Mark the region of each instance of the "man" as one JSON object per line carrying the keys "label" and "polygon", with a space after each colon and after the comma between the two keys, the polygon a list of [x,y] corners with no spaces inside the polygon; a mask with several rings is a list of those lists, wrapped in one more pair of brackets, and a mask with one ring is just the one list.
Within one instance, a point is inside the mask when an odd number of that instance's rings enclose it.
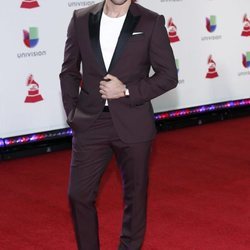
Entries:
{"label": "man", "polygon": [[[177,72],[173,54],[164,25],[164,17],[144,8],[130,0],[107,0],[86,8],[75,11],[69,26],[66,44],[64,61],[60,75],[63,101],[68,123],[73,128],[73,142],[69,191],[69,195],[78,248],[82,250],[99,250],[98,225],[95,202],[101,177],[114,152],[122,175],[124,195],[124,212],[122,230],[118,250],[138,250],[142,247],[146,223],[146,210],[148,171],[148,163],[152,140],[156,134],[152,107],[150,100],[177,86]],[[149,78],[149,72],[151,65],[154,70],[155,74]],[[80,65],[82,65],[82,74],[80,74]]]}

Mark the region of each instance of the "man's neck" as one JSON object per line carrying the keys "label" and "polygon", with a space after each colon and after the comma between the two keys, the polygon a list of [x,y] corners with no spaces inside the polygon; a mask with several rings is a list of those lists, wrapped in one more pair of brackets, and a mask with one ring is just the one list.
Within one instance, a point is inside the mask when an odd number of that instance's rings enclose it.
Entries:
{"label": "man's neck", "polygon": [[110,17],[115,18],[125,15],[127,12],[131,3],[131,1],[130,0],[125,2],[124,4],[120,5],[113,4],[110,0],[106,0],[104,6],[104,12],[106,15]]}

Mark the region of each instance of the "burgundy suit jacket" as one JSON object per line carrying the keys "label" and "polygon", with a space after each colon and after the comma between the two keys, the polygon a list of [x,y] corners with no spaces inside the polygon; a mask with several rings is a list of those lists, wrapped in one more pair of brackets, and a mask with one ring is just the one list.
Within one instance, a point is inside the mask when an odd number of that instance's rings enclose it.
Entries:
{"label": "burgundy suit jacket", "polygon": [[[109,108],[115,128],[121,140],[127,143],[134,143],[152,140],[156,132],[152,106],[150,100],[176,87],[178,82],[175,61],[166,30],[164,17],[145,8],[135,3],[131,4],[119,37],[118,41],[109,69],[106,69],[102,55],[99,39],[100,22],[104,3],[102,2],[80,10],[75,11],[69,25],[65,49],[64,61],[60,75],[63,102],[67,117],[67,122],[76,133],[87,133],[88,129],[94,122],[102,112],[105,102],[101,97],[99,90],[99,85],[104,76],[109,73],[117,77],[126,85],[129,90],[130,96],[113,100],[109,100]],[[151,65],[155,73],[149,78],[149,72]],[[80,66],[82,66],[82,71],[80,74]]]}

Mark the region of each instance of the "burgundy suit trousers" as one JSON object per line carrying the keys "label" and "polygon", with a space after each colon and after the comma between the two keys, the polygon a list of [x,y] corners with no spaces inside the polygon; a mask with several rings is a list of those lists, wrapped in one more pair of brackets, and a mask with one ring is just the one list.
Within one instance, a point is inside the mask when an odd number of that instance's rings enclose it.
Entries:
{"label": "burgundy suit trousers", "polygon": [[113,154],[115,155],[121,174],[124,194],[124,210],[122,228],[118,250],[140,250],[142,245],[145,232],[146,224],[147,191],[148,179],[148,167],[152,141],[149,141],[140,143],[128,144],[120,140],[113,125],[111,116],[109,112],[103,112],[96,121],[86,133],[74,133],[73,139],[71,167],[69,187],[69,197],[78,248],[80,250],[100,250],[98,231],[98,221],[95,203],[98,191],[100,180]]}

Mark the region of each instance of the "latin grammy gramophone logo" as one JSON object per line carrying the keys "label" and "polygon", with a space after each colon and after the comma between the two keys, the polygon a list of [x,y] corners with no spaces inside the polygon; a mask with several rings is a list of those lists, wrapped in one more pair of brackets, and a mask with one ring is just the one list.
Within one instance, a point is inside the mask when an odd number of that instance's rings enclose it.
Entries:
{"label": "latin grammy gramophone logo", "polygon": [[170,42],[171,43],[179,42],[180,40],[177,33],[177,27],[174,23],[172,17],[169,20],[167,25],[168,29],[168,34]]}
{"label": "latin grammy gramophone logo", "polygon": [[21,4],[20,8],[30,9],[39,7],[39,5],[38,1],[34,0],[23,0]]}
{"label": "latin grammy gramophone logo", "polygon": [[28,88],[28,93],[26,97],[24,102],[27,103],[34,103],[42,101],[43,99],[42,95],[39,92],[39,84],[34,80],[33,75],[30,75],[27,80],[26,85],[27,85],[29,89]]}
{"label": "latin grammy gramophone logo", "polygon": [[250,35],[250,20],[247,15],[246,13],[243,18],[243,23],[244,25],[243,30],[241,34],[241,36],[245,37],[249,37]]}
{"label": "latin grammy gramophone logo", "polygon": [[208,71],[206,75],[206,78],[209,79],[217,78],[219,76],[216,69],[216,64],[214,60],[213,59],[212,55],[211,54],[208,58],[208,62],[207,62],[209,66]]}

